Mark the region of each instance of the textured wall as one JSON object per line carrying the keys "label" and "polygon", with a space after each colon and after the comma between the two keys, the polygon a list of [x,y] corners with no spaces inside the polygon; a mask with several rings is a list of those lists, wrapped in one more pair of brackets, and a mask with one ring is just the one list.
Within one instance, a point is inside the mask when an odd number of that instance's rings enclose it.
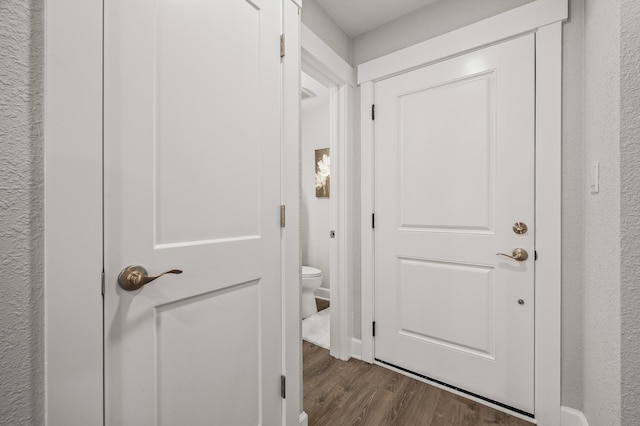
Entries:
{"label": "textured wall", "polygon": [[621,223],[621,252],[625,254],[621,258],[621,374],[622,425],[640,425],[640,255],[640,117],[638,113],[640,109],[640,16],[640,3],[636,0],[622,0],[620,13],[621,19],[621,136],[620,147]]}
{"label": "textured wall", "polygon": [[585,8],[584,112],[585,152],[585,169],[587,178],[594,162],[600,161],[600,193],[585,195],[584,214],[584,266],[583,275],[584,297],[584,390],[583,411],[590,425],[620,426],[620,166],[620,0],[586,0]]}
{"label": "textured wall", "polygon": [[326,96],[326,101],[315,107],[301,112],[301,174],[302,196],[300,210],[302,261],[303,265],[307,265],[320,269],[323,274],[322,287],[330,289],[330,242],[329,235],[330,225],[330,198],[316,198],[314,181],[315,167],[314,155],[316,149],[329,148],[330,128],[330,117],[329,98]]}
{"label": "textured wall", "polygon": [[43,331],[43,152],[42,123],[43,71],[43,0],[12,0],[0,2],[0,325],[0,424],[15,425],[44,424]]}
{"label": "textured wall", "polygon": [[563,27],[563,89],[562,206],[562,396],[562,405],[581,410],[583,409],[583,308],[584,290],[583,286],[584,252],[584,207],[586,192],[585,169],[583,104],[584,72],[584,0],[570,0],[570,17]]}

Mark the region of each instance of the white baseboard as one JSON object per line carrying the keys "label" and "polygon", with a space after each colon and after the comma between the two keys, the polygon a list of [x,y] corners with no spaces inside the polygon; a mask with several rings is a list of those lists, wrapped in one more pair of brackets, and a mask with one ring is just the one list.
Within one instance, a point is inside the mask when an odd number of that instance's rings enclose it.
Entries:
{"label": "white baseboard", "polygon": [[582,412],[569,407],[561,406],[561,426],[588,426],[587,420]]}
{"label": "white baseboard", "polygon": [[315,292],[315,297],[326,300],[330,300],[330,290],[329,288],[319,287]]}
{"label": "white baseboard", "polygon": [[361,360],[362,349],[361,348],[362,345],[361,340],[356,338],[352,338],[351,347],[351,356],[356,359]]}
{"label": "white baseboard", "polygon": [[300,426],[308,426],[308,416],[304,411],[300,414],[299,418],[299,422]]}

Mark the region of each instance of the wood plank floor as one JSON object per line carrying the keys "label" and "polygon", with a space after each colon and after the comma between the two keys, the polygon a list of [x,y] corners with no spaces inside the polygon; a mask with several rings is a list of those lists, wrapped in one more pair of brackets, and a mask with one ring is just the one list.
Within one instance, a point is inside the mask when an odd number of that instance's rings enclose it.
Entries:
{"label": "wood plank floor", "polygon": [[304,383],[304,409],[309,417],[309,426],[340,426],[353,425],[376,426],[380,425],[407,426],[421,425],[428,426],[479,426],[492,425],[531,426],[531,423],[514,417],[379,366],[352,359],[346,362],[330,357],[329,351],[313,344],[303,341]]}
{"label": "wood plank floor", "polygon": [[329,307],[330,306],[330,302],[328,300],[320,299],[316,298],[316,302],[317,310],[320,311],[321,311]]}

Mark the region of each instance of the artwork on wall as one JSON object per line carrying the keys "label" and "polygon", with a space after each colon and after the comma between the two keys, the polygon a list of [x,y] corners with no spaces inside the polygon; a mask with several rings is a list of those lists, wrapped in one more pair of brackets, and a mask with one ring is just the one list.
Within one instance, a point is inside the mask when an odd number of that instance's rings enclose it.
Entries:
{"label": "artwork on wall", "polygon": [[315,181],[316,197],[321,198],[329,198],[330,194],[330,149],[327,148],[315,150]]}

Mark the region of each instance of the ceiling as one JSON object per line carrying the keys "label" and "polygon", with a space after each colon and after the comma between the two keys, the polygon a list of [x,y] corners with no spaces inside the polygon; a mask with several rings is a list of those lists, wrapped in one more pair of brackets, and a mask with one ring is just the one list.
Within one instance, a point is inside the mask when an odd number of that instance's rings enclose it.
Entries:
{"label": "ceiling", "polygon": [[344,31],[348,36],[352,38],[356,36],[421,8],[439,1],[440,0],[316,0],[320,6]]}

